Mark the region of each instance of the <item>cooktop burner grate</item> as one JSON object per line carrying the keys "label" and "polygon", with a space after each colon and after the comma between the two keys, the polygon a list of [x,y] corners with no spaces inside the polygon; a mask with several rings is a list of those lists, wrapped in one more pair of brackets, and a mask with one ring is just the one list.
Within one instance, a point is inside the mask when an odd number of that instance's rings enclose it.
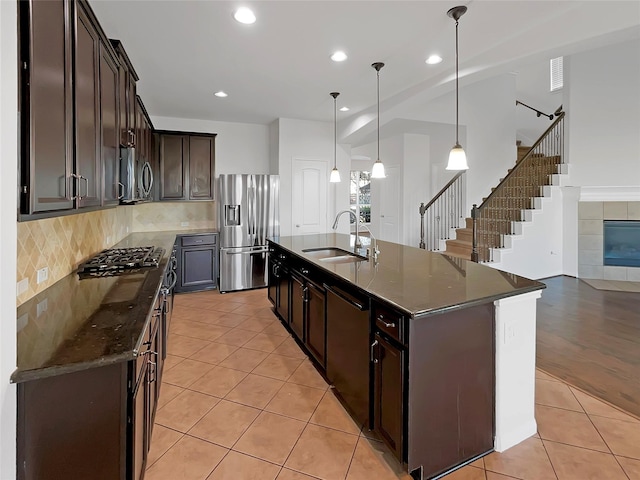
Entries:
{"label": "cooktop burner grate", "polygon": [[102,276],[117,275],[123,273],[131,273],[130,270],[138,270],[144,267],[157,267],[164,252],[164,249],[151,246],[143,247],[117,248],[104,250],[80,266],[77,273],[90,276]]}

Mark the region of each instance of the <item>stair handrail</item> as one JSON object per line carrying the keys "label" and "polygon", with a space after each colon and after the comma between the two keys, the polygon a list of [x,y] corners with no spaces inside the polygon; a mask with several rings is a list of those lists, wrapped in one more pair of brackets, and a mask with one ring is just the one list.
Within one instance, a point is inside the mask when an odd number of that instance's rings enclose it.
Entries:
{"label": "stair handrail", "polygon": [[439,197],[441,197],[448,188],[461,176],[467,171],[465,170],[461,170],[439,191],[426,205],[422,203],[420,209],[422,209],[424,205],[424,210],[428,209],[432,205],[437,201]]}
{"label": "stair handrail", "polygon": [[466,172],[466,170],[463,170],[456,173],[447,183],[427,204],[421,203],[419,207],[419,212],[421,217],[420,234],[420,241],[419,248],[425,249],[426,247],[424,240],[424,216],[428,209],[434,205]]}
{"label": "stair handrail", "polygon": [[529,157],[537,146],[541,144],[546,137],[565,116],[565,112],[560,112],[555,120],[545,131],[522,158],[517,162],[515,166],[502,180],[477,208],[477,210],[481,211],[493,196],[497,194],[503,184],[513,175],[515,175],[518,170],[518,166],[525,165],[523,161]]}
{"label": "stair handrail", "polygon": [[[560,107],[555,113],[557,116],[556,120],[551,124],[527,152],[516,164],[490,193],[478,207],[475,203],[471,210],[472,226],[472,261],[479,262],[480,253],[478,249],[478,231],[477,222],[483,217],[482,212],[504,187],[519,171],[522,166],[526,165],[530,158],[533,162],[533,154],[536,148],[541,145],[564,118],[565,114]],[[560,156],[562,159],[563,140],[561,138]],[[487,233],[483,229],[483,235]],[[484,244],[483,249],[487,247]]]}
{"label": "stair handrail", "polygon": [[536,114],[537,117],[544,116],[549,118],[549,120],[553,120],[554,114],[546,114],[518,100],[516,100],[516,105],[521,105],[531,110],[535,111],[537,115]]}

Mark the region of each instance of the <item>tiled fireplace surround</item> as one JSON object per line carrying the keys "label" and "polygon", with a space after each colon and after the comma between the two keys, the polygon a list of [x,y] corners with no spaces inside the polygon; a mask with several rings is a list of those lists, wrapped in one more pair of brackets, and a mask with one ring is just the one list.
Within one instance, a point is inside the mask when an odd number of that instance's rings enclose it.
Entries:
{"label": "tiled fireplace surround", "polygon": [[578,277],[588,279],[615,280],[640,282],[640,268],[632,267],[603,266],[603,220],[640,220],[640,201],[630,201],[628,202],[580,202],[578,210]]}

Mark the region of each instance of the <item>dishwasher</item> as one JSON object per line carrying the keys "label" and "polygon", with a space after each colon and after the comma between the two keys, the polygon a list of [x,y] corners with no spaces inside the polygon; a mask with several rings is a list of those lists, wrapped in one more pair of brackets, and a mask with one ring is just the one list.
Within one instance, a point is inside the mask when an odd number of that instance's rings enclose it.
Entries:
{"label": "dishwasher", "polygon": [[326,330],[326,375],[338,394],[359,423],[369,426],[370,412],[370,397],[369,393],[370,375],[370,329],[369,300],[364,295],[360,298],[337,287],[324,284],[326,291],[327,321]]}

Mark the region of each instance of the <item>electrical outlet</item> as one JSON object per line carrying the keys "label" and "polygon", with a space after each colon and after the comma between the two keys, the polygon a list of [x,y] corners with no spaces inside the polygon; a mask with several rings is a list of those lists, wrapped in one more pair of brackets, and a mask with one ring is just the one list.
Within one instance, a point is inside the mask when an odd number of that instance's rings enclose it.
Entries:
{"label": "electrical outlet", "polygon": [[189,226],[189,222],[188,221],[186,222],[181,222],[181,226],[184,227]]}
{"label": "electrical outlet", "polygon": [[37,304],[37,317],[40,317],[42,313],[44,313],[47,309],[48,303],[48,299],[46,298]]}
{"label": "electrical outlet", "polygon": [[512,322],[510,322],[505,324],[504,331],[504,343],[505,345],[511,342],[515,339],[516,335],[516,329]]}
{"label": "electrical outlet", "polygon": [[18,282],[17,281],[16,295],[18,296],[22,294],[28,290],[29,282],[29,278],[25,278]]}
{"label": "electrical outlet", "polygon": [[107,246],[111,246],[111,236],[106,236],[105,239],[105,243]]}
{"label": "electrical outlet", "polygon": [[43,267],[37,271],[37,284],[39,284],[47,280],[48,278],[48,267]]}

